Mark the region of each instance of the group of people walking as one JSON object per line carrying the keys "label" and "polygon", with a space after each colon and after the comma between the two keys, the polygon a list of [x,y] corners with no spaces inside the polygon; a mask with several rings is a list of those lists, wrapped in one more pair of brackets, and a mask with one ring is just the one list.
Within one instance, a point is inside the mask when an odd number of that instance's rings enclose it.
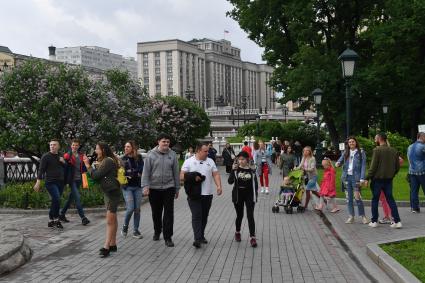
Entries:
{"label": "group of people walking", "polygon": [[[128,234],[131,217],[133,217],[132,237],[141,239],[142,235],[139,230],[141,218],[140,207],[143,196],[148,196],[151,208],[154,232],[153,241],[159,241],[161,232],[166,246],[173,248],[174,202],[179,196],[179,190],[182,185],[185,189],[189,208],[192,215],[192,226],[194,238],[193,247],[198,248],[208,243],[205,233],[214,193],[220,196],[223,192],[220,175],[215,162],[216,151],[210,143],[201,143],[187,153],[184,162],[180,170],[176,153],[170,149],[171,136],[161,133],[157,139],[157,146],[147,153],[146,158],[142,158],[134,141],[128,141],[124,148],[124,154],[120,159],[105,142],[96,143],[95,153],[96,159],[91,161],[86,155],[79,152],[80,143],[77,139],[73,141],[68,152],[62,156],[59,154],[60,144],[58,140],[51,140],[49,144],[50,151],[42,156],[34,189],[39,192],[41,185],[41,180],[45,178],[45,187],[51,198],[48,227],[63,229],[62,222],[70,222],[65,215],[73,200],[83,225],[91,223],[84,213],[80,198],[79,189],[82,183],[82,175],[87,174],[98,183],[103,192],[106,209],[106,233],[104,245],[99,251],[102,258],[117,250],[117,232],[118,228],[117,211],[122,195],[125,201],[126,209],[121,233],[125,238]],[[290,171],[295,169],[304,170],[306,177],[306,194],[304,207],[307,208],[312,194],[319,198],[319,204],[313,207],[321,211],[328,203],[332,204],[332,212],[340,211],[335,201],[336,193],[335,170],[331,161],[326,158],[322,161],[324,176],[319,187],[315,156],[310,146],[303,147],[301,158],[294,153],[292,144],[279,145],[280,151],[273,145],[272,149],[266,147],[263,141],[254,144],[253,150],[246,142],[237,156],[228,143],[221,154],[228,174],[228,183],[233,185],[232,196],[236,217],[234,239],[241,242],[241,223],[246,208],[251,247],[256,247],[254,209],[259,193],[270,194],[269,177],[272,171],[272,154],[282,176],[287,183]],[[399,170],[402,160],[396,150],[388,145],[386,134],[377,134],[375,140],[377,146],[373,151],[370,167],[366,169],[366,154],[354,136],[347,139],[347,148],[335,164],[336,167],[342,167],[341,185],[346,194],[348,215],[347,224],[355,223],[354,203],[356,204],[361,222],[377,228],[378,223],[391,223],[391,228],[401,228],[402,226],[396,203],[392,193],[392,180]],[[418,197],[419,186],[425,191],[425,133],[419,133],[416,141],[408,149],[411,212],[420,213]],[[371,220],[367,219],[361,194],[361,187],[367,186],[369,182],[372,190]],[[60,200],[65,185],[69,185],[70,192],[64,207],[60,210]],[[378,206],[380,199],[384,207],[385,215],[384,219],[378,219]],[[122,184],[117,177],[119,170],[123,170],[126,181]]]}

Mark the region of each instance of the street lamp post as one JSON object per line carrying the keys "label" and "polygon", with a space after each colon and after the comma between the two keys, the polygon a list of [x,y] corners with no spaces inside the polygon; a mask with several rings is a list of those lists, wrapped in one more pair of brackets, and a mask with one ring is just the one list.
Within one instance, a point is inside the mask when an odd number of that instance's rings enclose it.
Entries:
{"label": "street lamp post", "polygon": [[317,141],[316,150],[316,161],[317,167],[321,167],[322,155],[322,145],[320,139],[320,106],[322,98],[323,92],[320,88],[316,88],[312,93],[313,99],[314,97],[314,102],[316,106],[317,120],[317,126],[316,143]]}
{"label": "street lamp post", "polygon": [[384,132],[386,132],[387,124],[387,115],[389,107],[389,105],[388,104],[384,104],[382,105],[382,109],[384,116]]}
{"label": "street lamp post", "polygon": [[286,105],[282,105],[282,113],[284,118],[284,122],[287,123],[287,118],[286,120],[288,112],[288,107]]}
{"label": "street lamp post", "polygon": [[346,135],[347,139],[350,134],[351,115],[350,104],[350,80],[354,73],[355,65],[356,62],[359,58],[358,54],[353,50],[348,47],[347,48],[338,58],[341,62],[342,67],[343,77],[345,79],[346,95]]}
{"label": "street lamp post", "polygon": [[260,115],[257,114],[256,117],[256,135],[258,138],[260,131],[260,123],[259,125],[260,119]]}

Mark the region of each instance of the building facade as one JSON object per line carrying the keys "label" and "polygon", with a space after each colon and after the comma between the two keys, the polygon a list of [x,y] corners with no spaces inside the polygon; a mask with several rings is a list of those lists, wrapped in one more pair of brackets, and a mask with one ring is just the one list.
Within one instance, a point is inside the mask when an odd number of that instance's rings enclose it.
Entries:
{"label": "building facade", "polygon": [[124,71],[128,71],[133,78],[137,78],[137,63],[134,57],[124,57],[121,55],[111,53],[109,49],[95,46],[82,46],[72,47],[56,48],[52,46],[49,49],[49,59],[61,62],[79,65],[86,67],[96,68],[101,70],[118,69]]}
{"label": "building facade", "polygon": [[187,42],[176,39],[169,40],[138,43],[137,53],[138,69],[138,77],[151,96],[159,95],[164,96],[176,95],[195,101],[204,108],[229,106],[241,109],[275,109],[275,93],[267,83],[272,74],[273,70],[270,66],[242,61],[240,56],[241,50],[231,45],[231,41],[223,40],[217,41],[209,39],[195,39]]}

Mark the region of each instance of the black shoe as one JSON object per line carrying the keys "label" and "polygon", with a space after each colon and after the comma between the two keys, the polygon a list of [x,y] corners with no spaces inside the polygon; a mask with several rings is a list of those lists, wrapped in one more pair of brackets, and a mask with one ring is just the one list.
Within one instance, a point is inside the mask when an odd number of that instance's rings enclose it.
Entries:
{"label": "black shoe", "polygon": [[117,245],[113,245],[115,246],[110,246],[109,249],[110,252],[117,252]]}
{"label": "black shoe", "polygon": [[411,212],[414,213],[420,213],[420,209],[418,208],[416,209],[411,209]]}
{"label": "black shoe", "polygon": [[155,233],[153,237],[153,241],[159,241],[160,235],[160,234]]}
{"label": "black shoe", "polygon": [[133,233],[133,238],[140,239],[144,238],[143,237],[140,232],[141,231],[135,230]]}
{"label": "black shoe", "polygon": [[55,227],[59,229],[63,229],[63,227],[60,221],[58,219],[55,223]]}
{"label": "black shoe", "polygon": [[83,218],[82,219],[82,225],[86,226],[86,225],[90,223],[90,221],[85,217]]}
{"label": "black shoe", "polygon": [[208,244],[208,242],[205,238],[204,236],[200,241],[202,244]]}
{"label": "black shoe", "polygon": [[50,228],[54,228],[55,224],[55,221],[54,220],[50,220],[48,223],[48,227]]}
{"label": "black shoe", "polygon": [[128,231],[128,227],[127,225],[123,225],[123,226],[121,230],[121,234],[123,237],[127,237]]}
{"label": "black shoe", "polygon": [[174,244],[172,240],[171,239],[167,239],[166,241],[165,239],[165,245],[168,247],[174,247]]}
{"label": "black shoe", "polygon": [[59,215],[59,220],[63,222],[67,223],[71,222],[64,216],[66,215]]}
{"label": "black shoe", "polygon": [[99,251],[99,255],[103,258],[105,258],[105,257],[109,256],[110,252],[110,249],[101,248]]}
{"label": "black shoe", "polygon": [[201,241],[196,240],[196,241],[193,242],[193,246],[198,249],[201,248]]}

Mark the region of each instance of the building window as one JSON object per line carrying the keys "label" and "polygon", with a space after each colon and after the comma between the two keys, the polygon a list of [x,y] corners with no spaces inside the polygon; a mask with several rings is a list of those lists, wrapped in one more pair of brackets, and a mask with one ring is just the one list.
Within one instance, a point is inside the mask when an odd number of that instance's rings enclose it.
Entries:
{"label": "building window", "polygon": [[167,63],[168,65],[172,65],[172,60],[170,57],[168,60],[167,58]]}
{"label": "building window", "polygon": [[148,62],[146,61],[144,61],[143,64],[144,67],[148,67]]}
{"label": "building window", "polygon": [[155,60],[155,66],[160,66],[160,60]]}
{"label": "building window", "polygon": [[156,76],[155,79],[157,82],[161,81],[161,77],[160,76]]}
{"label": "building window", "polygon": [[149,78],[148,77],[144,77],[144,83],[145,85],[149,84]]}
{"label": "building window", "polygon": [[149,73],[148,69],[144,69],[143,72],[144,75],[148,75]]}
{"label": "building window", "polygon": [[156,85],[156,89],[157,93],[159,91],[161,91],[161,85]]}
{"label": "building window", "polygon": [[167,81],[172,81],[173,80],[173,76],[167,76]]}
{"label": "building window", "polygon": [[143,59],[148,59],[148,53],[143,53]]}
{"label": "building window", "polygon": [[160,74],[160,68],[156,68],[155,70],[155,74],[158,75]]}
{"label": "building window", "polygon": [[160,56],[160,52],[155,52],[155,58],[159,58]]}
{"label": "building window", "polygon": [[172,73],[172,67],[168,67],[167,69],[167,73]]}

